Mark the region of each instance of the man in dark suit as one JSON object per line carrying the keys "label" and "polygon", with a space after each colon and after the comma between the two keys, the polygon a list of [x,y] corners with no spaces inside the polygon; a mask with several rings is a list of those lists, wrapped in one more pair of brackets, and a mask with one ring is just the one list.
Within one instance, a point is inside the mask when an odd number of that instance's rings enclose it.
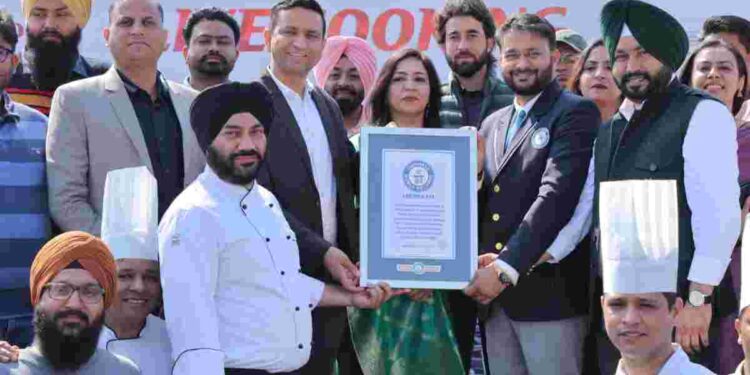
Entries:
{"label": "man in dark suit", "polygon": [[[308,82],[306,77],[319,60],[325,43],[325,21],[321,7],[315,0],[282,0],[272,8],[270,28],[265,31],[266,43],[271,54],[270,64],[260,81],[272,92],[276,116],[268,136],[268,148],[264,165],[259,173],[258,181],[275,194],[285,211],[299,241],[302,272],[324,281],[337,280],[350,291],[357,291],[358,271],[350,260],[358,256],[358,222],[354,202],[356,188],[354,150],[347,138],[342,116],[335,101],[321,89]],[[306,374],[330,374],[337,355],[342,374],[357,372],[358,366],[348,337],[346,308],[316,308],[313,312],[313,338],[311,359],[301,371]]]}
{"label": "man in dark suit", "polygon": [[599,113],[594,103],[562,90],[553,76],[553,66],[559,54],[555,49],[555,29],[545,20],[531,13],[511,17],[499,30],[497,40],[501,48],[500,63],[505,81],[515,93],[514,104],[494,113],[483,122],[480,133],[486,140],[486,152],[480,197],[480,253],[480,267],[475,278],[465,292],[484,304],[491,304],[485,324],[487,360],[492,374],[568,374],[581,372],[583,341],[586,329],[587,293],[586,273],[588,256],[580,247],[558,264],[555,259],[535,265],[571,218],[586,178],[594,137],[599,121]]}

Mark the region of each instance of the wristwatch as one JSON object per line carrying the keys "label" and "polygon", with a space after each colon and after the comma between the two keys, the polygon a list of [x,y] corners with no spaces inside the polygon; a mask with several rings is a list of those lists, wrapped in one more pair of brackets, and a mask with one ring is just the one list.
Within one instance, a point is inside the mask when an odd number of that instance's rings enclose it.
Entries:
{"label": "wristwatch", "polygon": [[691,290],[688,295],[688,303],[692,306],[696,307],[700,307],[706,304],[712,304],[712,296],[704,294],[697,290]]}

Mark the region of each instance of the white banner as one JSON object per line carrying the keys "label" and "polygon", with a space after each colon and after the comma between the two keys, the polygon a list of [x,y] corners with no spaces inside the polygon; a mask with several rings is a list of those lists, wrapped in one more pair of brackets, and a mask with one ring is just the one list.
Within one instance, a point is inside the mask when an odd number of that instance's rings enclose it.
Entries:
{"label": "white banner", "polygon": [[[433,15],[444,3],[439,0],[409,0],[398,3],[381,0],[320,0],[326,12],[329,31],[328,35],[357,35],[371,42],[376,51],[380,66],[393,51],[406,47],[414,47],[426,51],[433,60],[442,78],[447,77],[449,71],[441,50],[432,36],[434,28]],[[165,13],[165,25],[169,31],[169,49],[162,57],[159,64],[160,69],[169,79],[180,81],[188,74],[182,54],[184,43],[181,31],[192,10],[207,6],[216,6],[228,9],[241,26],[241,35],[239,43],[241,54],[231,78],[235,80],[246,81],[257,78],[268,62],[269,57],[263,46],[263,30],[269,23],[270,7],[276,2],[268,0],[216,0],[209,2],[202,0],[162,0]],[[590,0],[486,0],[499,25],[511,14],[522,12],[532,12],[545,17],[557,28],[573,28],[589,39],[599,37],[599,13],[604,0],[598,4]],[[750,19],[750,0],[715,0],[708,4],[697,1],[671,0],[655,0],[651,1],[674,15],[683,24],[693,42],[697,37],[703,20],[711,15],[732,14]],[[104,44],[102,30],[108,23],[107,11],[110,1],[95,1],[91,19],[84,31],[80,50],[82,55],[112,61],[109,52]],[[9,8],[17,22],[21,37],[20,46],[24,41],[23,33],[24,25],[18,0],[4,0],[2,6]]]}

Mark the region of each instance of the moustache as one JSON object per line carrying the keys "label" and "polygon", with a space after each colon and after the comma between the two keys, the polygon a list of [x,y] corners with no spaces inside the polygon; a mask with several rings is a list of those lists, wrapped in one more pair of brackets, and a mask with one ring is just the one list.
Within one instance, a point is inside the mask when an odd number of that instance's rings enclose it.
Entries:
{"label": "moustache", "polygon": [[333,96],[335,96],[340,93],[342,92],[346,92],[352,95],[352,96],[356,96],[357,94],[356,90],[352,87],[348,86],[336,86],[333,90]]}
{"label": "moustache", "polygon": [[259,152],[258,152],[254,150],[251,150],[247,151],[241,151],[234,153],[230,155],[230,159],[233,161],[237,158],[243,156],[253,156],[260,160],[262,157]]}
{"label": "moustache", "polygon": [[534,75],[538,74],[539,70],[537,69],[531,69],[527,68],[525,69],[515,69],[510,72],[512,76],[519,74],[534,74]]}
{"label": "moustache", "polygon": [[73,316],[78,318],[85,322],[87,325],[90,323],[87,315],[80,311],[76,310],[65,310],[55,314],[53,318],[55,322],[56,322],[67,317],[69,317]]}
{"label": "moustache", "polygon": [[628,72],[623,75],[622,80],[623,83],[627,83],[629,80],[638,78],[643,79],[650,82],[652,80],[650,76],[647,73],[643,72]]}
{"label": "moustache", "polygon": [[222,55],[217,53],[210,53],[203,56],[200,61],[203,63],[206,63],[209,57],[218,57],[221,62],[226,64],[227,63],[227,59]]}

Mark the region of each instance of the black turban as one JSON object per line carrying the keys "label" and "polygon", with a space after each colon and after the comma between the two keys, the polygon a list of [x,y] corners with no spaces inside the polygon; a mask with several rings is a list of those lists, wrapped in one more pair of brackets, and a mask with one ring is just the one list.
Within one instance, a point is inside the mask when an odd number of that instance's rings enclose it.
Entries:
{"label": "black turban", "polygon": [[229,82],[205,89],[196,97],[191,106],[190,115],[190,122],[201,148],[205,152],[231,116],[240,113],[250,113],[261,123],[267,133],[273,119],[273,103],[271,95],[264,85],[259,82],[244,83],[234,82]]}
{"label": "black turban", "polygon": [[624,25],[628,27],[641,47],[665,65],[675,71],[680,67],[689,50],[689,39],[684,29],[676,19],[663,10],[647,3],[636,0],[613,0],[604,5],[601,14],[601,28],[603,39],[611,60],[614,64],[615,53]]}

